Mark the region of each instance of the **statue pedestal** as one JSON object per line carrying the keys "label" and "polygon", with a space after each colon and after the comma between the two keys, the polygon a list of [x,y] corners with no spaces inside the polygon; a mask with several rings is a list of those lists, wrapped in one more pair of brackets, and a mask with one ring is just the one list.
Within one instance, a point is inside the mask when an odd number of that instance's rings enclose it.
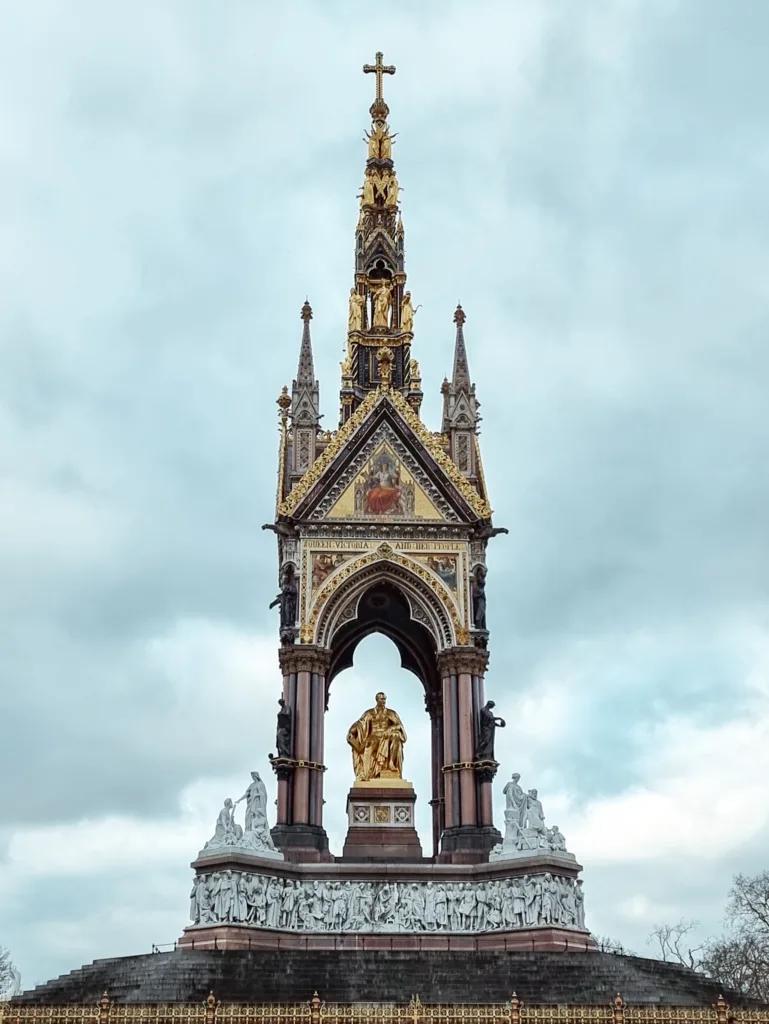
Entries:
{"label": "statue pedestal", "polygon": [[410,782],[400,779],[379,779],[368,782],[358,782],[350,790],[347,801],[348,830],[343,849],[342,860],[422,861],[422,849],[414,824],[414,805],[417,797]]}

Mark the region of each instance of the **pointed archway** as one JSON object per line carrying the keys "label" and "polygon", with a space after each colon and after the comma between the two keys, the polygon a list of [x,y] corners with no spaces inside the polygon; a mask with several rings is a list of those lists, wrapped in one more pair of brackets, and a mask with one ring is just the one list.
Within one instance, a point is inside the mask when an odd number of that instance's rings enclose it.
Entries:
{"label": "pointed archway", "polygon": [[420,679],[431,724],[431,794],[433,853],[450,857],[460,849],[463,857],[482,854],[500,838],[492,823],[491,772],[475,756],[478,716],[483,703],[483,679],[488,657],[485,650],[457,645],[457,615],[451,594],[415,560],[398,553],[386,543],[347,564],[320,589],[310,616],[313,644],[287,645],[281,649],[285,699],[294,712],[292,763],[278,767],[278,822],[274,835],[284,850],[306,860],[308,846],[321,858],[329,857],[323,824],[324,720],[331,683],[338,673],[352,664],[355,648],[365,636],[378,631],[393,640],[400,653],[402,666]]}

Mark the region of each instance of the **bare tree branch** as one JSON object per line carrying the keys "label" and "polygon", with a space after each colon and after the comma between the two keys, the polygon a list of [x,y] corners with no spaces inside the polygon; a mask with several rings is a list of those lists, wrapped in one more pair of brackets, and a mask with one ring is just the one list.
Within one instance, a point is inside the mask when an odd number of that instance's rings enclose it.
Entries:
{"label": "bare tree branch", "polygon": [[656,925],[647,939],[647,944],[656,943],[659,951],[658,958],[663,961],[677,963],[689,968],[696,969],[701,961],[698,955],[702,950],[702,946],[692,948],[686,940],[690,932],[698,926],[698,922],[682,918],[675,925],[665,924]]}

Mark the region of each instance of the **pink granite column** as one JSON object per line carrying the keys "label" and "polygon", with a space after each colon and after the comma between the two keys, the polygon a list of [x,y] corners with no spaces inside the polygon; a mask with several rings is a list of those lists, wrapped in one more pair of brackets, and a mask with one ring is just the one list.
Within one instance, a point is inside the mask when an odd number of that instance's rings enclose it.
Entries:
{"label": "pink granite column", "polygon": [[[297,686],[295,718],[294,758],[300,761],[310,759],[311,712],[310,672],[302,668],[297,674]],[[310,769],[306,767],[296,767],[294,771],[294,786],[292,824],[309,824]]]}
{"label": "pink granite column", "polygon": [[426,702],[431,721],[431,781],[432,797],[430,802],[432,814],[433,857],[439,854],[440,838],[444,827],[444,777],[442,770],[444,763],[443,705],[442,687],[435,691],[431,691]]}
{"label": "pink granite column", "polygon": [[[493,795],[492,790],[493,774],[487,771],[479,771],[478,776],[478,788],[479,824],[484,827],[493,827]],[[477,730],[478,715],[485,702],[484,687],[484,678],[482,674],[473,675],[474,709],[474,716]]]}
{"label": "pink granite column", "polygon": [[[454,762],[452,733],[455,716],[452,701],[452,685],[450,676],[445,676],[442,680],[443,712],[443,757],[444,765],[449,765]],[[456,781],[456,773],[452,771],[443,772],[444,800],[444,814],[445,828],[452,828],[458,823],[455,819],[455,797],[454,788]]]}
{"label": "pink granite column", "polygon": [[[459,761],[471,763],[475,761],[475,734],[473,717],[472,676],[468,671],[461,671],[458,675],[458,702],[459,742]],[[465,826],[476,826],[477,820],[475,775],[473,768],[463,768],[458,772],[461,798],[460,825]]]}
{"label": "pink granite column", "polygon": [[[311,713],[312,721],[310,758],[314,763],[322,765],[324,757],[325,678],[324,674],[313,671],[311,683]],[[323,825],[323,771],[319,769],[313,769],[310,776],[310,823],[319,827]]]}
{"label": "pink granite column", "polygon": [[[289,824],[290,818],[290,774],[284,770],[278,774],[277,789],[277,803],[276,824],[281,825]],[[291,687],[292,674],[284,670],[283,679],[283,698],[291,708]]]}

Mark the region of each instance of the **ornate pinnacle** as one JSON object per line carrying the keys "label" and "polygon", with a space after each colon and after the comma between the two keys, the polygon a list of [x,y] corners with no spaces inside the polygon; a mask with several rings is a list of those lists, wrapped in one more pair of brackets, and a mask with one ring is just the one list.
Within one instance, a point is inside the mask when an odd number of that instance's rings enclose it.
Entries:
{"label": "ornate pinnacle", "polygon": [[312,309],[310,305],[308,300],[306,299],[304,304],[303,304],[300,316],[303,321],[307,322],[312,319],[313,315]]}
{"label": "ornate pinnacle", "polygon": [[454,316],[454,322],[459,326],[465,325],[464,324],[466,320],[466,315],[464,311],[461,306],[461,303],[458,303]]}

